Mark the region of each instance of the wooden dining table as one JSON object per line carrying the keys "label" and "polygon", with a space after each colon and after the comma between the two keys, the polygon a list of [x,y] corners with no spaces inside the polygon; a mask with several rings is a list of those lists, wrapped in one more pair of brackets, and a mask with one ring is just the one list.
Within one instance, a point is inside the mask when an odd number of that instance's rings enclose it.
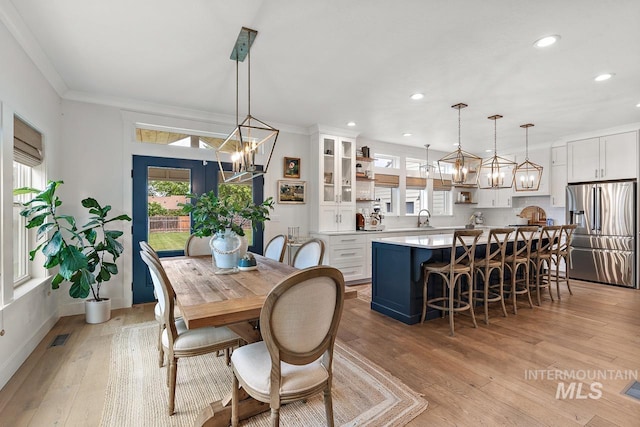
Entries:
{"label": "wooden dining table", "polygon": [[[255,254],[257,269],[250,271],[241,271],[231,274],[216,274],[216,268],[213,264],[211,256],[181,257],[163,258],[161,262],[176,294],[176,301],[188,329],[211,326],[225,326],[232,330],[248,343],[259,341],[261,337],[257,324],[262,306],[268,293],[283,279],[299,270],[286,264]],[[196,421],[196,426],[229,426],[231,418],[231,391],[223,400],[214,402],[202,410]],[[241,390],[239,406],[240,419],[245,419],[270,409],[268,404],[256,401]],[[357,294],[356,290],[346,289],[345,299],[355,298]]]}

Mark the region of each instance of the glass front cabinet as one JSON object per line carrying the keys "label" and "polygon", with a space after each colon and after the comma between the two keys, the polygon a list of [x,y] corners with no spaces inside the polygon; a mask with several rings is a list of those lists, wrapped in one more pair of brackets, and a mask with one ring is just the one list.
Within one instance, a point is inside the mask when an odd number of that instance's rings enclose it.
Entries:
{"label": "glass front cabinet", "polygon": [[311,226],[314,231],[342,231],[355,230],[355,213],[356,209],[355,202],[355,139],[319,134],[318,139],[318,184],[319,182],[318,195],[317,217],[312,213],[313,222]]}

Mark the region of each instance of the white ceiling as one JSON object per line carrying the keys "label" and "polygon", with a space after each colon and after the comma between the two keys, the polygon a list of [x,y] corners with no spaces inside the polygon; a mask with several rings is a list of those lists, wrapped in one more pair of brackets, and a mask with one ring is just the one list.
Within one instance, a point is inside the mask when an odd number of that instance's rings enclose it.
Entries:
{"label": "white ceiling", "polygon": [[[518,126],[528,122],[536,124],[530,131],[530,145],[545,145],[569,135],[640,122],[640,26],[640,0],[329,0],[317,1],[283,0],[108,0],[0,0],[0,16],[63,98],[115,102],[144,102],[231,116],[235,114],[235,63],[228,58],[242,25],[259,31],[252,49],[252,114],[265,122],[307,127],[318,124],[345,129],[348,120],[358,123],[354,130],[369,139],[420,146],[427,143],[440,150],[451,151],[457,139],[457,112],[449,107],[459,101],[470,105],[462,111],[462,147],[478,153],[493,146],[493,122],[486,118],[496,113],[505,116],[498,123],[498,150],[511,151],[524,148],[524,131]],[[533,41],[550,34],[561,34],[561,41],[548,49],[533,48]],[[614,72],[614,79],[596,84],[592,78],[603,72]],[[241,65],[241,93],[246,91],[246,63]],[[425,98],[419,102],[408,99],[414,92],[424,92]],[[245,95],[241,95],[241,117],[246,110]]]}

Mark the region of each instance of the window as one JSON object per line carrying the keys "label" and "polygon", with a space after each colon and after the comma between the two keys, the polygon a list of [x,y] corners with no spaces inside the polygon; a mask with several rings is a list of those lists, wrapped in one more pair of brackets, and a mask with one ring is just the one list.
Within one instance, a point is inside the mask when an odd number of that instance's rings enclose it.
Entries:
{"label": "window", "polygon": [[451,191],[449,190],[441,191],[443,190],[433,190],[433,201],[431,211],[432,215],[452,215],[452,200]]}
{"label": "window", "polygon": [[375,158],[374,163],[374,168],[388,168],[395,169],[399,168],[399,157],[385,154],[378,153],[374,153]]}
{"label": "window", "polygon": [[[14,116],[13,165],[13,189],[24,187],[34,187],[33,182],[34,168],[41,164],[43,157],[42,134],[16,116]],[[19,214],[22,209],[22,203],[30,199],[33,195],[27,194],[19,196],[14,196],[13,201],[13,280],[14,286],[20,285],[31,277],[29,253],[32,247],[32,232],[26,229],[26,219]]]}
{"label": "window", "polygon": [[[22,203],[30,199],[32,195],[26,194],[27,195],[14,196],[13,205],[13,279],[14,285],[18,285],[30,277],[29,266],[29,233],[26,227],[26,219],[19,214],[22,209]],[[15,161],[13,163],[13,188],[31,187],[32,168]]]}
{"label": "window", "polygon": [[416,177],[421,176],[421,166],[423,166],[425,162],[418,159],[410,158],[406,158],[405,165],[406,163],[406,175],[409,176],[414,176]]}
{"label": "window", "polygon": [[406,191],[405,201],[406,215],[417,215],[421,209],[426,209],[428,205],[427,200],[427,191],[423,189],[417,189],[407,188]]}
{"label": "window", "polygon": [[216,135],[206,136],[194,134],[194,131],[184,129],[178,130],[165,130],[166,128],[159,126],[153,126],[149,125],[146,127],[136,127],[135,132],[135,138],[136,142],[175,146],[196,148],[203,149],[217,149],[224,141],[227,135]]}
{"label": "window", "polygon": [[397,188],[383,187],[376,186],[374,191],[376,200],[379,200],[381,211],[384,215],[391,215],[395,214],[396,210],[395,206],[397,197]]}

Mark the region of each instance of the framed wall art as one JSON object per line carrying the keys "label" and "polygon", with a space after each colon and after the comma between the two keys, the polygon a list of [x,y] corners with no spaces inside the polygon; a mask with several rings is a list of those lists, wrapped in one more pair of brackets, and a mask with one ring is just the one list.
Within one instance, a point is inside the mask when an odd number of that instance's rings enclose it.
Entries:
{"label": "framed wall art", "polygon": [[300,178],[300,158],[284,157],[284,169],[283,174],[284,178]]}
{"label": "framed wall art", "polygon": [[291,204],[304,204],[306,201],[306,181],[289,181],[279,180],[278,183],[278,203]]}

